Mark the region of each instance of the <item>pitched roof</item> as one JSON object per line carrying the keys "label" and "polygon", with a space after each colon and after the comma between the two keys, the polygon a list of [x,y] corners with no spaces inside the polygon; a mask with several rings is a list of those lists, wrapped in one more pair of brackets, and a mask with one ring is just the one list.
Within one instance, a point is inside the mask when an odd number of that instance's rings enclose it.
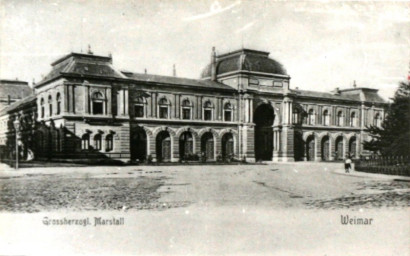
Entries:
{"label": "pitched roof", "polygon": [[146,74],[127,72],[123,72],[124,75],[133,80],[139,81],[156,83],[165,84],[180,85],[197,87],[206,88],[211,88],[222,89],[234,91],[236,90],[231,87],[221,83],[209,80],[203,80],[183,78],[170,76],[154,75],[150,74]]}
{"label": "pitched roof", "polygon": [[32,90],[29,86],[27,82],[23,81],[9,80],[2,79],[1,81],[0,79],[0,98],[6,98],[9,96],[13,99],[21,99],[28,96],[28,95],[32,94]]}
{"label": "pitched roof", "polygon": [[[291,90],[298,95],[306,97],[311,97],[329,99],[339,100],[360,101],[379,103],[387,103],[384,99],[378,95],[376,89],[366,88],[356,88],[353,90],[341,90],[339,94],[331,93],[314,91],[306,90]],[[362,100],[361,95],[365,95]]]}
{"label": "pitched roof", "polygon": [[13,103],[10,105],[6,107],[1,110],[0,111],[0,115],[3,115],[9,112],[24,106],[27,104],[29,104],[36,100],[36,96],[35,95],[31,95],[27,97],[26,97],[23,99]]}
{"label": "pitched roof", "polygon": [[75,53],[71,53],[52,63],[52,68],[50,72],[43,78],[44,79],[35,86],[38,86],[52,80],[58,77],[63,74],[85,75],[98,76],[96,77],[124,78],[124,76],[112,66],[112,58],[110,57],[89,54]]}

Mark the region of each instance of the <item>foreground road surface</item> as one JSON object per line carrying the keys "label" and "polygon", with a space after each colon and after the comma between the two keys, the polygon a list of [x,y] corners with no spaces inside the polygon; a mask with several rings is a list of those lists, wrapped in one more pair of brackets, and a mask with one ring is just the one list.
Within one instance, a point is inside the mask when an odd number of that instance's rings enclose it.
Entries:
{"label": "foreground road surface", "polygon": [[[71,255],[75,254],[96,255],[316,255],[409,255],[410,234],[409,201],[409,182],[341,175],[334,172],[341,164],[299,164],[222,166],[116,167],[99,167],[26,169],[16,172],[5,171],[0,174],[0,255]],[[83,226],[73,224],[53,225],[44,220],[83,220],[89,218],[89,225]],[[96,224],[96,219],[123,219],[125,223],[117,226]],[[342,216],[357,220],[372,219],[371,225],[341,223]]]}

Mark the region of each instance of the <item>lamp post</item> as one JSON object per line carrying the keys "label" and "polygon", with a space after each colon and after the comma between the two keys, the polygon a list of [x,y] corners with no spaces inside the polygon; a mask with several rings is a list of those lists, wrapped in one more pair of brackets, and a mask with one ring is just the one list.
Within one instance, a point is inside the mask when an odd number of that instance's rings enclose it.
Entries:
{"label": "lamp post", "polygon": [[19,130],[20,126],[20,123],[18,119],[13,122],[13,123],[15,130],[16,142],[15,140],[16,152],[16,162],[15,169],[18,169],[19,154],[18,135]]}

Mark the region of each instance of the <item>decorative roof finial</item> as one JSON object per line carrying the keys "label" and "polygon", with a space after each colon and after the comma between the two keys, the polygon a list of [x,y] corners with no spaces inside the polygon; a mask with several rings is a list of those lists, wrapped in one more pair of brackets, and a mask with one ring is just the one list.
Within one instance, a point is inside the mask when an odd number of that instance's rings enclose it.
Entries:
{"label": "decorative roof finial", "polygon": [[86,53],[91,54],[93,54],[93,52],[92,52],[90,44],[88,44],[88,52]]}

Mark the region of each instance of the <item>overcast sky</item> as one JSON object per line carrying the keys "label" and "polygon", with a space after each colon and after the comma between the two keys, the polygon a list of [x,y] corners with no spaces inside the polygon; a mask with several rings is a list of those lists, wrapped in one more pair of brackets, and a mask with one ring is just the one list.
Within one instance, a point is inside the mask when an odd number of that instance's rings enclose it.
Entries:
{"label": "overcast sky", "polygon": [[199,78],[201,71],[209,62],[211,47],[215,46],[219,54],[245,47],[270,52],[270,57],[282,63],[291,77],[291,87],[310,90],[329,91],[336,87],[350,87],[355,79],[358,86],[377,88],[385,98],[391,97],[399,81],[405,80],[409,71],[410,53],[410,1],[392,2],[322,2],[243,1],[206,0],[178,1],[140,0],[136,1],[92,0],[87,1],[73,0],[14,1],[0,0],[0,77],[30,81],[34,78],[38,82],[50,69],[50,62],[70,52],[86,52],[89,43],[94,53],[100,55],[113,54],[114,66],[120,69],[143,73],[145,67],[151,74],[172,75],[172,65],[176,63],[177,75],[182,77]]}

